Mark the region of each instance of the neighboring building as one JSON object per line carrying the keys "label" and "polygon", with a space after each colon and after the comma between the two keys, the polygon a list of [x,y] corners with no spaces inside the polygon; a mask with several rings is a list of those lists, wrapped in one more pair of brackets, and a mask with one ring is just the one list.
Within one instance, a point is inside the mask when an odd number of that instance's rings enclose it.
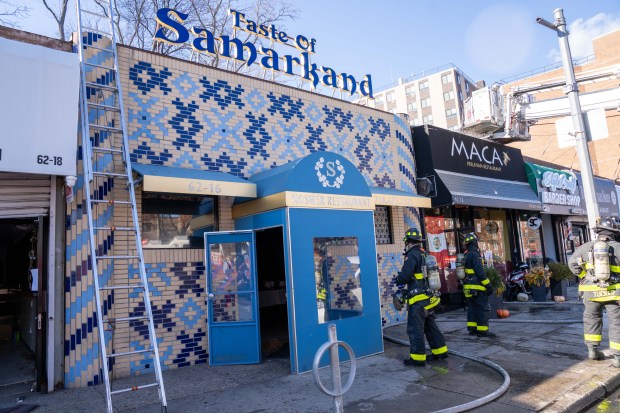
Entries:
{"label": "neighboring building", "polygon": [[425,125],[432,125],[451,130],[460,130],[465,116],[463,105],[464,102],[476,88],[475,84],[466,74],[453,64],[449,64],[429,71],[399,80],[397,85],[374,93],[375,99],[359,99],[358,103],[393,113],[402,113],[407,115],[411,126]]}
{"label": "neighboring building", "polygon": [[[615,97],[608,100],[604,114],[606,125],[599,121],[590,128],[599,130],[599,138],[601,126],[606,126],[608,137],[588,143],[594,175],[618,181],[620,177],[620,122],[617,75],[620,69],[620,54],[618,54],[618,45],[620,41],[620,29],[601,36],[593,40],[594,56],[575,66],[575,76],[578,82],[580,78],[599,75],[603,77],[579,83],[579,87],[582,110],[585,114],[589,110],[588,103],[595,93],[605,92]],[[544,88],[540,91],[532,93],[536,103],[548,102],[547,112],[534,113],[526,107],[526,117],[537,121],[530,128],[531,140],[524,142],[513,142],[508,145],[521,149],[524,156],[563,166],[569,169],[580,169],[579,160],[573,143],[571,144],[566,125],[572,130],[572,126],[566,110],[560,110],[559,107],[568,108],[567,104],[562,105],[552,100],[565,97],[561,85],[553,88]],[[560,66],[553,70],[517,80],[501,86],[504,95],[512,91],[538,85],[542,86],[564,81],[564,69]],[[606,135],[603,128],[602,136]]]}

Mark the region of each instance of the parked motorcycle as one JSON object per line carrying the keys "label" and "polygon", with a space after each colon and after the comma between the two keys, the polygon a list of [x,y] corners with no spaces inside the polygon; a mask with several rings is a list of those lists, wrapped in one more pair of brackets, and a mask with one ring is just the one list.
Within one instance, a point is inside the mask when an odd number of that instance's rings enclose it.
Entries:
{"label": "parked motorcycle", "polygon": [[506,301],[515,301],[519,293],[523,293],[528,295],[528,296],[532,294],[532,291],[529,285],[525,279],[525,276],[530,268],[528,264],[524,263],[519,263],[515,269],[508,275],[508,281],[506,285],[506,289],[505,296]]}

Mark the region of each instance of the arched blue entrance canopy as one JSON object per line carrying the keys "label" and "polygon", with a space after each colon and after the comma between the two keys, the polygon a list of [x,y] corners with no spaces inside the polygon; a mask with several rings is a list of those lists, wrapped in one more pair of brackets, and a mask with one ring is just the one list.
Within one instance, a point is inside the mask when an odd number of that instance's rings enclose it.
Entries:
{"label": "arched blue entrance canopy", "polygon": [[362,175],[352,163],[341,155],[330,152],[317,152],[281,166],[256,174],[248,179],[257,186],[257,198],[236,204],[233,209],[236,229],[260,231],[267,228],[282,227],[286,274],[286,290],[292,373],[310,371],[316,350],[328,339],[328,325],[336,324],[339,339],[351,345],[357,358],[383,351],[373,210],[375,206],[372,192]]}

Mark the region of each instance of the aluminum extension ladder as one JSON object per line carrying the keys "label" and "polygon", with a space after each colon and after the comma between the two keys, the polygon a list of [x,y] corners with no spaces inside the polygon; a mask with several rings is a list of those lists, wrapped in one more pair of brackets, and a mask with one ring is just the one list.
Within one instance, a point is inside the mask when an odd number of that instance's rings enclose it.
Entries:
{"label": "aluminum extension ladder", "polygon": [[[106,390],[107,412],[113,413],[112,395],[157,386],[162,411],[168,411],[145,269],[128,144],[127,129],[123,104],[113,19],[114,0],[77,0],[78,40],[81,69],[81,96],[80,101],[84,184],[90,248],[90,263],[94,280],[99,349],[102,364],[101,373]],[[141,383],[118,389],[112,389],[110,367],[125,368],[126,374],[131,361],[152,367],[156,379],[142,383],[150,373],[130,378]],[[114,337],[126,348],[114,349]],[[98,25],[106,26],[103,30]]]}

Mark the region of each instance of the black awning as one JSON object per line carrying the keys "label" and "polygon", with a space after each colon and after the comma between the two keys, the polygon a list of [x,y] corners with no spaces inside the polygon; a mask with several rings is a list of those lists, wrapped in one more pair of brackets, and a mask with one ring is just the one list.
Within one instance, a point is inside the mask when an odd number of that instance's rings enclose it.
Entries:
{"label": "black awning", "polygon": [[527,182],[511,181],[488,178],[440,170],[436,170],[435,173],[448,190],[453,204],[498,208],[531,210],[542,211],[542,205],[537,196]]}

